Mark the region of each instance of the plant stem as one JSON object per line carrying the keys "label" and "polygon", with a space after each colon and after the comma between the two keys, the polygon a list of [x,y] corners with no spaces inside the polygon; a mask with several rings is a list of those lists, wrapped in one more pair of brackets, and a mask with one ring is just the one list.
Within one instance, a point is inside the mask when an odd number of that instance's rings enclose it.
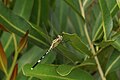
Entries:
{"label": "plant stem", "polygon": [[[97,55],[96,54],[93,44],[90,39],[87,29],[86,22],[84,25],[84,30],[89,44],[92,51],[93,55]],[[97,56],[94,57],[94,58],[96,62],[98,70],[102,80],[106,80],[106,78],[105,77],[102,69]],[[81,0],[79,0],[80,6],[80,7],[82,14],[83,18],[85,19],[84,9],[83,8]]]}
{"label": "plant stem", "polygon": [[16,63],[18,55],[17,47],[17,43],[16,38],[14,33],[12,33],[13,38],[15,47],[15,54],[12,65],[9,72],[8,76],[6,80],[10,80],[12,73],[14,69],[14,67]]}

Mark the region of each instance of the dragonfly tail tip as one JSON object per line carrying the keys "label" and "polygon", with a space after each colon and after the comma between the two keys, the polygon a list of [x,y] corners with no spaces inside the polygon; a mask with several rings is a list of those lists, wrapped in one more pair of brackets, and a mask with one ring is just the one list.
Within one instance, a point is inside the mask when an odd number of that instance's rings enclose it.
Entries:
{"label": "dragonfly tail tip", "polygon": [[30,69],[33,70],[33,68]]}

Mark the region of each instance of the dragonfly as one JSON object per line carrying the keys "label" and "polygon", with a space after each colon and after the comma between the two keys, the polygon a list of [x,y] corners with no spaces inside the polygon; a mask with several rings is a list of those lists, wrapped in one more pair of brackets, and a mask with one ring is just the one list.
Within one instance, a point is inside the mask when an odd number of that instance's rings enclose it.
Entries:
{"label": "dragonfly", "polygon": [[41,59],[44,59],[47,54],[53,49],[58,46],[58,43],[59,45],[61,41],[62,42],[63,37],[60,35],[58,35],[58,37],[52,41],[52,43],[50,47],[44,55],[31,67],[31,69],[32,71],[35,67],[36,66],[43,60]]}

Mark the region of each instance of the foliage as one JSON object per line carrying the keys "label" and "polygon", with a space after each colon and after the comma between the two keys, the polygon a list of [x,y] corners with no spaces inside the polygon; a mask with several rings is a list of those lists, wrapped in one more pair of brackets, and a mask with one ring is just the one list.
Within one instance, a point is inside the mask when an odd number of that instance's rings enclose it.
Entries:
{"label": "foliage", "polygon": [[[120,66],[120,18],[119,10],[120,8],[120,1],[118,0],[88,0],[0,0],[0,71],[0,80],[39,80],[39,79],[44,80],[119,80]],[[44,59],[32,70],[30,69],[33,65],[39,58],[43,56],[50,46],[57,35],[63,35],[63,41],[56,47],[50,51],[48,55],[46,55]]]}

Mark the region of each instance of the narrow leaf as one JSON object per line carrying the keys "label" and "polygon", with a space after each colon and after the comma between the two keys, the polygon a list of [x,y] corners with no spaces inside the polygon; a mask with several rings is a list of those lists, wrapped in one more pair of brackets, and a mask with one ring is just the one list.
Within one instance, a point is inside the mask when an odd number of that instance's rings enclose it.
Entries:
{"label": "narrow leaf", "polygon": [[41,17],[40,19],[41,15],[41,6],[42,8],[41,4],[41,0],[34,0],[34,1],[31,14],[30,19],[30,21],[38,26],[40,25],[40,23]]}
{"label": "narrow leaf", "polygon": [[[41,16],[40,17],[41,21],[39,22],[47,24],[47,22],[49,19],[48,15],[49,17],[49,7],[50,9],[49,4],[49,0],[40,0],[41,2],[40,3],[42,4],[39,4],[41,8],[37,8],[42,10],[38,12],[42,12],[40,14]],[[38,15],[39,15],[39,14],[38,13]]]}
{"label": "narrow leaf", "polygon": [[79,10],[79,6],[78,8],[77,4],[74,4],[74,0],[64,0],[73,10],[77,13],[84,23],[85,21]]}
{"label": "narrow leaf", "polygon": [[15,3],[15,5],[13,9],[13,12],[20,16],[24,17],[25,19],[29,20],[31,14],[32,8],[34,1],[35,0],[28,1],[30,0],[16,0]]}
{"label": "narrow leaf", "polygon": [[93,77],[86,72],[80,69],[74,69],[69,75],[65,76],[61,76],[56,72],[56,68],[59,67],[54,65],[41,64],[37,65],[33,70],[29,69],[33,66],[31,65],[27,65],[29,64],[25,65],[23,68],[23,71],[24,75],[29,76],[35,77],[43,80],[93,80]]}
{"label": "narrow leaf", "polygon": [[92,41],[96,41],[102,38],[100,37],[103,37],[103,33],[102,24],[101,26],[102,20],[101,13],[100,13],[96,20],[96,21],[93,27],[92,36]]}
{"label": "narrow leaf", "polygon": [[[0,23],[2,23],[5,27],[6,28],[12,32],[20,36],[23,36],[26,32],[28,29],[29,31],[28,39],[33,43],[43,48],[45,48],[49,46],[47,42],[44,41],[46,41],[46,37],[47,37],[42,31],[42,30],[39,29],[39,30],[35,27],[33,27],[35,26],[23,18],[19,16],[18,16],[11,11],[5,6],[4,5],[1,1],[0,3],[0,12],[1,10],[0,17]],[[45,36],[42,35],[44,34]]]}
{"label": "narrow leaf", "polygon": [[[69,17],[65,15],[68,15],[68,7],[66,3],[65,4],[64,0],[60,0],[56,1],[56,7],[55,12],[55,16],[60,16],[56,18],[58,19],[54,19],[59,21],[57,22],[60,23],[56,25],[53,20],[53,24],[52,22],[53,26],[56,26],[57,26],[56,29],[57,31],[58,27],[58,25],[60,26],[59,30],[61,33],[64,29],[65,32],[65,30],[67,26],[66,27],[67,21],[67,17]],[[53,13],[54,13],[54,12],[53,11]],[[53,15],[53,17],[54,17],[54,16]],[[54,27],[54,28],[55,28],[56,27]]]}
{"label": "narrow leaf", "polygon": [[1,68],[4,72],[7,71],[7,60],[6,55],[2,46],[1,41],[0,44],[0,70]]}
{"label": "narrow leaf", "polygon": [[[103,38],[103,33],[102,22],[102,18],[101,13],[99,13],[99,17],[97,17],[95,24],[93,27],[92,36],[93,36],[92,40],[95,41],[101,39],[102,36]],[[111,16],[114,17],[115,15],[119,10],[119,9],[115,0],[109,1],[110,0],[106,0],[108,5],[109,5],[109,8]],[[98,10],[99,12],[99,7]],[[104,3],[104,2],[103,1],[103,3]],[[95,11],[95,13],[96,13],[96,12]],[[98,16],[98,15],[97,14],[97,16]]]}
{"label": "narrow leaf", "polygon": [[90,51],[83,41],[80,39],[80,37],[75,34],[73,34],[63,33],[63,37],[67,42],[67,39],[69,43],[77,50],[81,53],[91,56],[89,55],[92,55]]}
{"label": "narrow leaf", "polygon": [[104,38],[106,40],[107,40],[110,34],[113,27],[113,23],[110,12],[108,8],[107,4],[105,0],[99,0],[99,2],[102,14],[103,24]]}
{"label": "narrow leaf", "polygon": [[113,53],[115,53],[111,55],[106,67],[106,71],[105,74],[106,76],[110,73],[117,70],[118,69],[120,69],[120,55],[118,51],[114,51]]}
{"label": "narrow leaf", "polygon": [[96,55],[98,55],[98,59],[101,61],[99,61],[104,72],[105,70],[105,68],[109,60],[112,53],[113,53],[114,49],[112,46],[109,46],[104,48]]}
{"label": "narrow leaf", "polygon": [[12,73],[10,80],[16,80],[16,78],[18,71],[18,64],[16,64]]}
{"label": "narrow leaf", "polygon": [[58,49],[62,55],[63,55],[71,61],[74,62],[80,61],[80,58],[76,57],[78,56],[76,55],[72,52],[66,47],[62,45],[60,45],[56,47],[58,48]]}

